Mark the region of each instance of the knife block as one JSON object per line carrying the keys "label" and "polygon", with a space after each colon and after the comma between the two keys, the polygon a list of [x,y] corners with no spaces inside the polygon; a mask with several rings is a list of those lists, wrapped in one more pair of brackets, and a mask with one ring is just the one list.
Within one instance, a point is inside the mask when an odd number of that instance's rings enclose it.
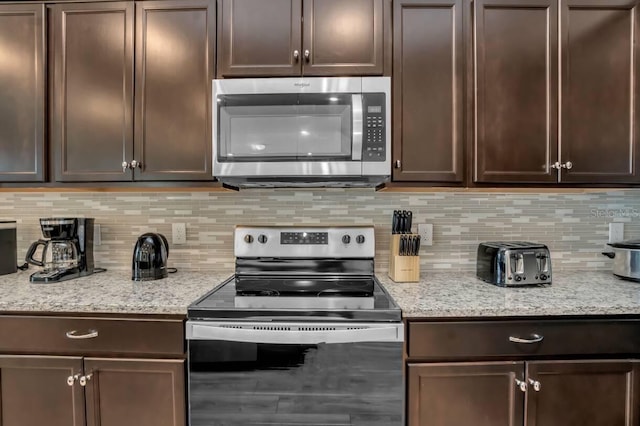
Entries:
{"label": "knife block", "polygon": [[400,237],[403,235],[416,235],[414,234],[391,234],[390,245],[389,276],[394,282],[418,282],[420,279],[420,256],[399,256],[400,242]]}

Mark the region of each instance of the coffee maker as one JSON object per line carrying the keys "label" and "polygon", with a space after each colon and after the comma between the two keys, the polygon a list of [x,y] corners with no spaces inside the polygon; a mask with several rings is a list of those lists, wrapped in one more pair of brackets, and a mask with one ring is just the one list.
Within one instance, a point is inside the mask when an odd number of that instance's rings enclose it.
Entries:
{"label": "coffee maker", "polygon": [[[94,218],[41,218],[40,223],[43,236],[49,240],[41,239],[31,244],[26,255],[26,261],[31,264],[45,268],[29,276],[31,282],[58,282],[92,274],[94,270],[93,243]],[[35,259],[34,256],[39,246],[43,246],[40,259]]]}

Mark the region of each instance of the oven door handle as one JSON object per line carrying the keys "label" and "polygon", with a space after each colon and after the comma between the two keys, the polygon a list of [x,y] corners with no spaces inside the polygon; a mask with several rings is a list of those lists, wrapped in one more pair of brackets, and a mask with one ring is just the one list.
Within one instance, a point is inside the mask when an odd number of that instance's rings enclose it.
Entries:
{"label": "oven door handle", "polygon": [[331,344],[369,342],[404,342],[404,328],[402,324],[366,326],[352,325],[350,329],[339,329],[335,330],[329,329],[330,325],[315,325],[311,324],[295,326],[268,324],[255,325],[256,328],[238,328],[231,323],[227,326],[187,323],[187,340],[215,340],[237,342],[272,344],[318,344],[322,343]]}

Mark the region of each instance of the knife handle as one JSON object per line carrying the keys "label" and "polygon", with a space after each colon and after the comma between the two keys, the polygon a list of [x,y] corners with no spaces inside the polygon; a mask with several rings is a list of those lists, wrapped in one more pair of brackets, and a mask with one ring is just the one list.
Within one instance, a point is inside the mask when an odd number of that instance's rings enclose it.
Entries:
{"label": "knife handle", "polygon": [[411,233],[412,223],[412,211],[407,211],[406,230],[407,233]]}

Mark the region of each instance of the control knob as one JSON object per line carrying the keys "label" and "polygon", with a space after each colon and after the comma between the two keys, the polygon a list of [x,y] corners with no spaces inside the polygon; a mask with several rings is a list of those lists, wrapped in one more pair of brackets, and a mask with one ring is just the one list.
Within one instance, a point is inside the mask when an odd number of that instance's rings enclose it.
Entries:
{"label": "control knob", "polygon": [[365,242],[365,238],[364,235],[358,235],[356,238],[356,242],[359,244],[363,244]]}
{"label": "control knob", "polygon": [[347,244],[349,244],[351,240],[351,237],[348,235],[343,235],[342,239],[342,243]]}
{"label": "control knob", "polygon": [[262,234],[258,236],[258,241],[263,244],[267,242],[267,236],[263,234]]}
{"label": "control knob", "polygon": [[249,244],[250,244],[254,241],[254,237],[252,235],[248,234],[244,236],[244,241]]}

